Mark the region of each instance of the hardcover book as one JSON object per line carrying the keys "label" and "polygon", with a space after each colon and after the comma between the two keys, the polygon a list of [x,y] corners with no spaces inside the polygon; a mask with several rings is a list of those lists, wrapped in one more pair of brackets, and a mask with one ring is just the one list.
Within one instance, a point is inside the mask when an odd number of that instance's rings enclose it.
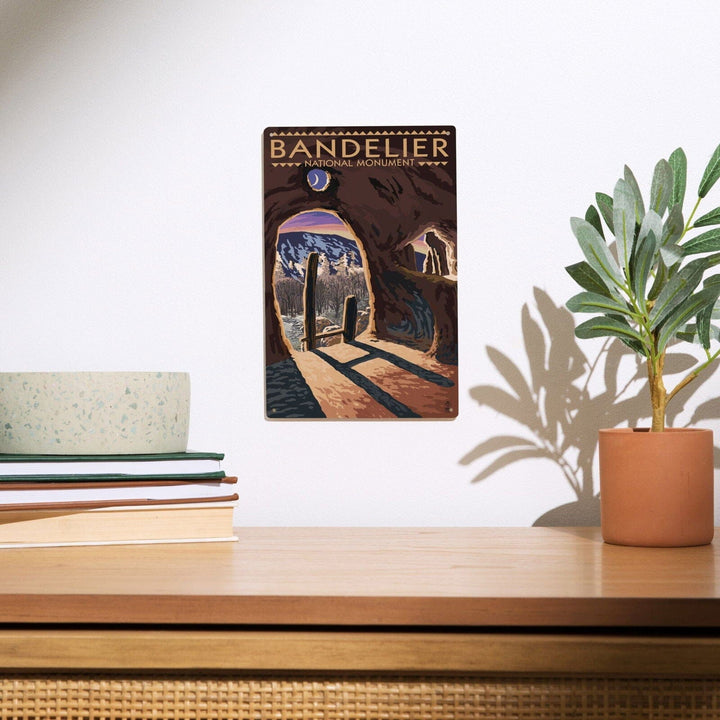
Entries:
{"label": "hardcover book", "polygon": [[452,419],[458,415],[456,157],[455,128],[448,126],[415,127],[269,128],[264,132],[265,382],[266,414],[267,419],[310,418],[347,419]]}
{"label": "hardcover book", "polygon": [[194,475],[217,472],[224,457],[224,453],[198,452],[180,452],[176,453],[105,455],[50,455],[0,454],[0,476],[7,475],[140,475],[144,476],[165,475]]}
{"label": "hardcover book", "polygon": [[9,509],[24,507],[39,509],[64,507],[73,508],[104,507],[147,504],[168,504],[204,502],[235,502],[239,497],[233,486],[237,483],[237,477],[224,477],[216,481],[204,482],[174,481],[170,480],[130,481],[73,482],[71,478],[66,482],[24,481],[0,485],[0,514]]}
{"label": "hardcover book", "polygon": [[0,549],[84,545],[105,545],[205,542],[229,542],[237,540],[233,528],[233,504],[216,502],[195,504],[175,504],[105,507],[94,509],[11,509],[0,512]]}

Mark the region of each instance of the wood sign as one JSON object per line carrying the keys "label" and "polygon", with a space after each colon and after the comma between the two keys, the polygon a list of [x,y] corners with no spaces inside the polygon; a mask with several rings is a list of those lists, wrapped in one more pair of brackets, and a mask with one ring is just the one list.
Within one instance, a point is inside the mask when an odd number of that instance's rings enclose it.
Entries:
{"label": "wood sign", "polygon": [[264,134],[264,196],[266,415],[268,419],[309,418],[347,419],[446,418],[457,417],[457,253],[455,128],[448,126],[417,127],[267,128]]}

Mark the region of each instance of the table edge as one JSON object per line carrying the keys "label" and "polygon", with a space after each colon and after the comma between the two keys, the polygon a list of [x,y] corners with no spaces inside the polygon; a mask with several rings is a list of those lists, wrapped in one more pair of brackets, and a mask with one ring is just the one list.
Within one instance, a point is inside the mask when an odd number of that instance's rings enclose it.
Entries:
{"label": "table edge", "polygon": [[216,626],[341,626],[396,627],[588,627],[720,628],[720,599],[715,598],[499,597],[445,597],[279,596],[151,595],[129,594],[0,594],[0,624],[85,624],[90,623]]}

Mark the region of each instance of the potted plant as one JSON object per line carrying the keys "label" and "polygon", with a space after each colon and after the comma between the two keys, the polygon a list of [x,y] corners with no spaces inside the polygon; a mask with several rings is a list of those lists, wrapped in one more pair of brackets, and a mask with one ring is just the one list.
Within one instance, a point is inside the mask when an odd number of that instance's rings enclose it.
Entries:
{"label": "potted plant", "polygon": [[[720,263],[720,206],[697,218],[701,203],[720,176],[720,145],[704,170],[693,207],[686,220],[683,211],[687,179],[687,158],[681,147],[655,165],[647,207],[633,172],[626,166],[611,196],[599,192],[583,218],[571,218],[571,226],[585,259],[565,269],[584,290],[567,301],[569,311],[594,315],[575,328],[577,338],[617,337],[643,359],[647,366],[652,422],[650,428],[618,428],[599,430],[601,521],[604,540],[618,544],[656,546],[684,546],[710,543],[713,536],[713,431],[695,428],[666,428],[666,407],[677,394],[720,357],[720,329],[711,322],[719,316],[720,276],[711,270]],[[663,373],[667,351],[677,341],[694,342],[700,349],[697,361],[674,387],[666,388]]]}

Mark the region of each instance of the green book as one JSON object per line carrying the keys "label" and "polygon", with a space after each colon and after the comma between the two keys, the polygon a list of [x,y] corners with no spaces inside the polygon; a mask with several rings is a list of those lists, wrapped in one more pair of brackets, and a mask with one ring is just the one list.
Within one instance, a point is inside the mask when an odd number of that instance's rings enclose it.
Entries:
{"label": "green book", "polygon": [[217,477],[224,475],[221,466],[225,454],[206,452],[184,452],[180,453],[113,455],[36,455],[0,454],[0,482],[10,479],[16,482],[20,476],[33,481],[71,477],[76,478],[109,479],[129,477],[145,478],[160,477],[178,477],[187,479]]}
{"label": "green book", "polygon": [[227,475],[223,470],[213,472],[199,473],[159,473],[155,474],[147,473],[126,474],[118,473],[72,473],[0,475],[0,490],[4,483],[29,483],[84,482],[93,483],[123,481],[131,481],[135,482],[157,480],[171,480],[179,482],[187,481],[200,482],[223,479]]}

